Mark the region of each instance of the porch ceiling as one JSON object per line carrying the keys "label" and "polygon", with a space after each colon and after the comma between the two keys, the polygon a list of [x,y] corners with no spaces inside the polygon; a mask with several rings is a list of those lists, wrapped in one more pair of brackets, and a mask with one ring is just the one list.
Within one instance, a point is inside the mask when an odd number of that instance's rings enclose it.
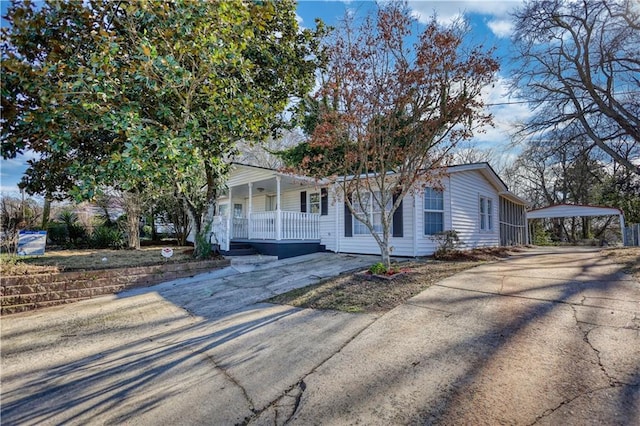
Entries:
{"label": "porch ceiling", "polygon": [[[315,181],[282,175],[280,186],[282,192],[293,190],[300,190],[306,188],[320,188],[320,183]],[[276,195],[277,189],[277,184],[275,176],[270,178],[253,182],[252,192],[253,196],[260,195]],[[249,187],[247,183],[242,185],[234,186],[231,188],[233,198],[248,198],[249,194]],[[221,199],[225,199],[229,196],[225,195]]]}

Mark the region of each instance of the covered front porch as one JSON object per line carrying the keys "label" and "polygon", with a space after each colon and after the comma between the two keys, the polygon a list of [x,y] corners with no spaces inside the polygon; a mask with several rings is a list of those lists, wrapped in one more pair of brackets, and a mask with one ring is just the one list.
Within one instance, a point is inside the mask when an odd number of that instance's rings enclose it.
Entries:
{"label": "covered front porch", "polygon": [[307,188],[314,186],[307,179],[283,174],[274,170],[251,166],[235,164],[228,182],[228,192],[218,199],[218,211],[213,223],[212,242],[219,244],[222,253],[231,251],[233,243],[240,243],[251,246],[259,253],[286,257],[287,252],[303,254],[320,250],[320,202],[313,196],[309,197]]}

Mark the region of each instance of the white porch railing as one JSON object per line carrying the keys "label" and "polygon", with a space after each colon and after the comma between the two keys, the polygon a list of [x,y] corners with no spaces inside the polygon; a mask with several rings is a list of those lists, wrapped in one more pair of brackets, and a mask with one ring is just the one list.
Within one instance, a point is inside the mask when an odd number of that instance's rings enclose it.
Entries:
{"label": "white porch railing", "polygon": [[249,228],[249,223],[248,219],[242,218],[232,218],[232,237],[230,238],[237,239],[249,239],[249,234],[248,232]]}
{"label": "white porch railing", "polygon": [[289,211],[281,211],[281,227],[282,239],[304,240],[319,239],[320,231],[319,233],[320,216],[319,214],[295,212]]}
{"label": "white porch railing", "polygon": [[[278,239],[277,215],[277,211],[262,212],[252,213],[250,219],[240,218],[233,218],[231,221],[230,235],[232,239],[255,239],[274,240]],[[293,240],[312,240],[320,238],[319,226],[320,224],[320,214],[305,213],[286,211],[280,211],[280,218],[281,222],[280,231],[280,239]]]}
{"label": "white porch railing", "polygon": [[250,221],[249,220],[250,234],[252,239],[276,239],[276,211],[270,211],[268,212],[262,212],[252,213]]}

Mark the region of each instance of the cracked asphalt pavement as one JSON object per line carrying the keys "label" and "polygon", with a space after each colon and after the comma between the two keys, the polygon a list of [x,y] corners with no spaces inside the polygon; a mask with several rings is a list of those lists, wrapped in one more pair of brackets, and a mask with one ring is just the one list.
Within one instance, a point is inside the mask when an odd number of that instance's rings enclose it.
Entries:
{"label": "cracked asphalt pavement", "polygon": [[529,249],[507,260],[481,265],[439,282],[383,316],[318,311],[259,303],[269,296],[315,282],[320,278],[372,263],[372,257],[326,254],[309,256],[257,267],[233,268],[108,297],[2,318],[1,424],[519,424],[640,424],[640,284],[595,249],[573,248]]}
{"label": "cracked asphalt pavement", "polygon": [[306,389],[291,423],[298,424],[409,424],[620,425],[640,425],[640,284],[593,248],[539,248],[527,250],[504,261],[479,266],[441,281],[380,318],[342,350],[305,379]]}

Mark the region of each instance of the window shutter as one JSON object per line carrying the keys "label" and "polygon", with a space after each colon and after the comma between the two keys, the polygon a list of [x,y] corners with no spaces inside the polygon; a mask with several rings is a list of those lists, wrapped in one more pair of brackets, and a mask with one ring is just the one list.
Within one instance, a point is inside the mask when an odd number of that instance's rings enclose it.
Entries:
{"label": "window shutter", "polygon": [[[392,237],[403,237],[403,200],[401,200],[399,205],[393,215],[392,228]],[[393,203],[397,202],[398,195],[393,194]]]}
{"label": "window shutter", "polygon": [[307,193],[306,191],[302,191],[300,194],[300,210],[302,213],[306,213],[307,211]]}
{"label": "window shutter", "polygon": [[328,215],[328,192],[327,188],[321,188],[321,215]]}
{"label": "window shutter", "polygon": [[351,211],[350,211],[346,201],[345,200],[344,207],[344,228],[345,232],[344,236],[347,237],[352,237],[353,235],[353,227],[352,216]]}

